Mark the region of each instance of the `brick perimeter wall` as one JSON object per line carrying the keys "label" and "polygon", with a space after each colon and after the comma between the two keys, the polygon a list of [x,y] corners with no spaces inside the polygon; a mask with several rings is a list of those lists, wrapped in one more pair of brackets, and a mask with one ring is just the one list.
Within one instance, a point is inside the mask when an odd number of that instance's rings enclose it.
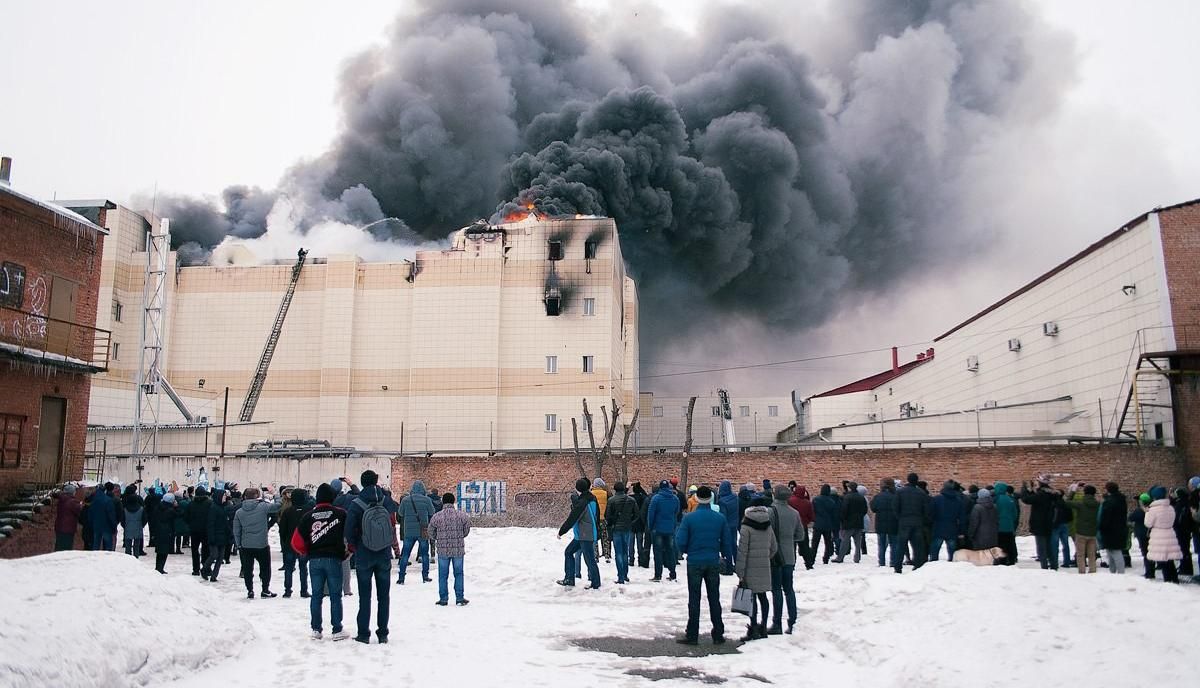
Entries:
{"label": "brick perimeter wall", "polygon": [[[815,494],[822,482],[840,486],[841,480],[856,480],[875,493],[882,478],[904,479],[911,470],[919,473],[935,493],[946,479],[983,485],[1002,480],[1017,486],[1042,472],[1053,475],[1058,486],[1078,479],[1098,485],[1114,479],[1127,494],[1141,491],[1154,484],[1181,485],[1186,480],[1184,455],[1175,449],[1108,445],[1036,446],[981,448],[885,449],[758,452],[729,454],[694,454],[689,461],[689,483],[716,485],[722,480],[760,484],[763,477],[782,484],[794,479]],[[398,494],[406,492],[415,478],[444,492],[462,480],[506,480],[510,501],[526,493],[568,492],[578,474],[571,454],[473,457],[396,458],[392,460],[391,488]],[[641,455],[630,458],[629,480],[640,480],[649,492],[660,479],[679,476],[679,457],[670,455]],[[610,486],[618,478],[616,461],[604,468],[603,476]]]}

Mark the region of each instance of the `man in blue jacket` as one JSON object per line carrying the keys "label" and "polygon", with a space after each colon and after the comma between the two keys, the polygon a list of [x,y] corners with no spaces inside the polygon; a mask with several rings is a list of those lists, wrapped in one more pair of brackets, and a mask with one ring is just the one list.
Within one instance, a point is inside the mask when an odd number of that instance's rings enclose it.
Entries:
{"label": "man in blue jacket", "polygon": [[[706,589],[712,627],[711,633],[714,645],[725,643],[719,592],[719,583],[721,567],[721,554],[725,551],[726,519],[719,513],[710,508],[713,496],[710,487],[700,486],[696,493],[698,504],[696,509],[684,517],[675,535],[675,544],[678,552],[687,555],[688,619],[685,634],[678,642],[690,645],[698,645],[701,583]],[[729,483],[724,481],[722,489],[728,489]]]}
{"label": "man in blue jacket", "polygon": [[[369,644],[373,583],[378,599],[377,625],[376,634],[380,644],[388,643],[390,602],[390,574],[393,555],[399,556],[395,517],[397,506],[378,484],[378,476],[373,470],[365,470],[360,477],[362,488],[357,497],[350,501],[347,511],[344,535],[347,546],[354,554],[359,603],[356,642]],[[378,535],[379,524],[387,520],[386,536]],[[368,533],[368,529],[376,529],[374,533]],[[383,538],[377,542],[371,542],[378,538]]]}
{"label": "man in blue jacket", "polygon": [[723,547],[721,552],[723,563],[722,575],[733,575],[734,564],[737,556],[737,535],[739,528],[739,497],[733,493],[730,481],[721,481],[717,496],[717,504],[726,522],[726,527],[723,537]]}
{"label": "man in blue jacket", "polygon": [[93,535],[93,549],[99,551],[115,551],[115,535],[118,523],[117,507],[112,495],[114,484],[106,481],[102,489],[96,491],[88,513],[91,523]]}
{"label": "man in blue jacket", "polygon": [[415,544],[418,551],[417,557],[421,564],[423,582],[432,582],[429,574],[430,564],[428,525],[435,511],[434,503],[428,495],[423,481],[415,480],[408,495],[402,498],[399,509],[399,518],[403,524],[403,549],[400,556],[397,584],[404,585],[410,555]]}
{"label": "man in blue jacket", "polygon": [[651,581],[656,582],[662,581],[662,572],[665,565],[669,573],[669,580],[676,580],[676,554],[674,550],[673,535],[675,531],[680,505],[678,498],[669,481],[662,480],[650,503],[647,514],[647,527],[651,535],[655,567],[655,574]]}
{"label": "man in blue jacket", "polygon": [[601,586],[594,545],[599,534],[598,521],[600,517],[597,499],[590,491],[591,483],[588,479],[580,477],[575,484],[575,489],[578,496],[574,501],[570,512],[557,534],[560,539],[567,531],[572,531],[574,538],[564,551],[564,578],[556,582],[563,587],[575,587],[575,553],[580,552],[588,570],[589,588],[598,590]]}
{"label": "man in blue jacket", "polygon": [[946,480],[939,495],[932,499],[932,539],[929,550],[929,561],[938,561],[941,544],[945,543],[947,554],[946,561],[952,561],[958,537],[966,532],[966,523],[963,517],[962,499],[953,480]]}
{"label": "man in blue jacket", "polygon": [[838,502],[832,494],[832,490],[830,484],[822,484],[819,495],[811,501],[814,512],[814,528],[812,540],[812,555],[814,560],[818,544],[824,542],[823,564],[828,564],[834,552],[834,533],[840,522],[840,507]]}

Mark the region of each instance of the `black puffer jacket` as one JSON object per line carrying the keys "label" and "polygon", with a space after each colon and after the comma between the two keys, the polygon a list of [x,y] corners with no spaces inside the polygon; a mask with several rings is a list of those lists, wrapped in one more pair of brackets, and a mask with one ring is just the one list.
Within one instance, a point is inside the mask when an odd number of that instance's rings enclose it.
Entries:
{"label": "black puffer jacket", "polygon": [[1104,544],[1105,549],[1124,550],[1128,539],[1128,523],[1127,519],[1128,507],[1126,497],[1119,492],[1106,494],[1102,506],[1098,528],[1099,537]]}
{"label": "black puffer jacket", "polygon": [[863,530],[864,518],[868,512],[868,505],[864,496],[855,491],[851,491],[843,496],[841,503],[841,528],[847,530]]}
{"label": "black puffer jacket", "polygon": [[637,502],[629,494],[619,492],[608,500],[604,517],[610,532],[632,532],[635,525],[639,520],[639,513]]}
{"label": "black puffer jacket", "polygon": [[875,514],[875,529],[877,533],[888,534],[896,534],[898,530],[897,498],[895,492],[891,490],[885,490],[874,496],[870,504],[871,509]]}
{"label": "black puffer jacket", "polygon": [[207,494],[204,494],[198,494],[192,501],[188,508],[188,512],[187,516],[189,529],[192,535],[206,538],[208,520],[208,516],[212,506],[212,502]]}
{"label": "black puffer jacket", "polygon": [[897,509],[898,527],[902,528],[911,527],[924,527],[930,518],[930,498],[928,494],[915,485],[907,484],[897,490]]}
{"label": "black puffer jacket", "polygon": [[1020,496],[1021,501],[1030,505],[1029,524],[1029,531],[1036,536],[1048,536],[1052,533],[1055,523],[1055,502],[1061,499],[1061,495],[1047,487],[1039,487],[1035,492],[1023,487]]}

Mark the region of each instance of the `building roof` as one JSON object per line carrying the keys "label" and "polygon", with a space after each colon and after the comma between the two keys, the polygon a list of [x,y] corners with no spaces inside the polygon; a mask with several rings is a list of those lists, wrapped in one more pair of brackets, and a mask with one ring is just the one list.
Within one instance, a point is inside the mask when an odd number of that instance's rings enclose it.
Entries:
{"label": "building roof", "polygon": [[106,235],[110,232],[106,229],[101,227],[79,214],[64,207],[52,203],[41,201],[33,197],[18,191],[8,185],[0,184],[0,192],[9,194],[25,202],[49,211],[59,217],[69,221],[79,223],[88,229]]}
{"label": "building roof", "polygon": [[819,394],[809,398],[817,398],[841,395],[872,390],[928,362],[933,360],[933,356],[926,356],[885,371],[861,379]]}
{"label": "building roof", "polygon": [[1040,276],[934,339],[935,343],[963,328],[1045,282],[1075,263],[1100,249],[1124,235],[1147,220],[1150,214],[1154,212],[1168,211],[1200,203],[1200,198],[1168,206],[1161,206],[1137,216],[1116,230],[1097,241]]}

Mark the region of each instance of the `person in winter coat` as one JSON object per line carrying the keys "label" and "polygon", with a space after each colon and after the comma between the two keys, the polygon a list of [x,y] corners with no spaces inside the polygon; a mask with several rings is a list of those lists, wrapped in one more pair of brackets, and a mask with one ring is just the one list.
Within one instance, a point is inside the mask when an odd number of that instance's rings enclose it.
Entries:
{"label": "person in winter coat", "polygon": [[316,491],[316,504],[303,514],[292,535],[291,547],[300,557],[308,560],[312,594],[310,605],[311,634],[314,639],[321,639],[323,628],[322,611],[324,598],[328,592],[330,599],[331,622],[334,641],[344,640],[347,636],[342,627],[342,562],[348,555],[345,545],[346,512],[332,505],[336,494],[329,484],[321,484]]}
{"label": "person in winter coat", "polygon": [[[1074,520],[1076,533],[1075,540],[1078,569],[1080,574],[1097,572],[1097,544],[1098,522],[1100,503],[1096,498],[1097,489],[1091,485],[1086,485],[1083,490],[1082,499],[1063,502],[1076,514]],[[1034,519],[1031,514],[1031,528]],[[1122,538],[1120,545],[1124,542]]]}
{"label": "person in winter coat", "polygon": [[750,505],[754,491],[754,486],[748,482],[740,486],[738,493],[738,522],[740,523],[744,516],[745,511]]}
{"label": "person in winter coat", "polygon": [[413,546],[417,545],[417,555],[422,567],[422,582],[432,582],[429,575],[428,532],[428,524],[434,513],[434,506],[427,494],[423,481],[415,480],[412,485],[409,494],[401,500],[399,513],[403,522],[403,548],[400,555],[397,584],[401,585],[405,582],[409,559]]}
{"label": "person in winter coat", "polygon": [[189,507],[187,516],[191,541],[192,575],[199,576],[201,572],[201,562],[207,558],[209,547],[207,536],[208,517],[212,502],[205,487],[197,487],[195,495]]}
{"label": "person in winter coat", "polygon": [[463,571],[465,552],[465,538],[469,535],[471,527],[470,518],[466,513],[454,508],[455,496],[448,492],[442,495],[442,508],[431,518],[429,528],[431,540],[437,542],[438,562],[439,600],[435,603],[439,606],[448,606],[448,577],[452,567],[455,579],[454,588],[457,606],[464,606],[470,603],[465,597]]}
{"label": "person in winter coat", "polygon": [[281,511],[278,523],[282,558],[284,569],[284,599],[292,596],[294,573],[298,564],[300,573],[299,581],[300,595],[303,599],[309,597],[308,588],[308,571],[307,560],[297,554],[291,545],[291,539],[304,513],[311,507],[306,489],[301,488],[293,488],[288,497],[287,504]]}
{"label": "person in winter coat", "polygon": [[76,497],[77,487],[74,483],[67,483],[60,492],[55,495],[57,501],[55,523],[55,551],[73,550],[75,537],[78,530],[82,505]]}
{"label": "person in winter coat", "polygon": [[1015,565],[1017,558],[1017,552],[1015,534],[1019,513],[1017,504],[1008,491],[1009,487],[1004,481],[997,481],[994,486],[993,497],[996,507],[998,518],[998,545],[1005,553],[1005,558],[1003,562],[1006,565]]}
{"label": "person in winter coat", "polygon": [[719,486],[716,501],[721,513],[725,520],[725,529],[722,539],[723,549],[721,553],[722,563],[722,575],[732,575],[734,562],[737,555],[737,540],[739,500],[737,495],[733,494],[731,482],[727,480],[721,482]]}
{"label": "person in winter coat", "polygon": [[981,489],[977,492],[975,505],[972,509],[967,528],[967,539],[973,551],[988,550],[999,546],[999,516],[990,491],[986,489]]}
{"label": "person in winter coat", "polygon": [[1182,553],[1175,530],[1176,512],[1168,500],[1166,487],[1154,486],[1149,493],[1152,501],[1144,519],[1145,525],[1149,532],[1149,544],[1147,556],[1154,564],[1155,569],[1162,570],[1164,582],[1178,583],[1178,574],[1175,561],[1182,559]]}
{"label": "person in winter coat", "polygon": [[896,542],[893,550],[892,567],[897,573],[901,573],[905,554],[910,544],[912,548],[912,558],[914,570],[919,568],[924,564],[926,555],[924,532],[925,523],[930,518],[930,496],[918,486],[919,477],[915,472],[907,475],[907,484],[897,491],[896,504],[898,525]]}
{"label": "person in winter coat", "polygon": [[1051,556],[1064,568],[1075,566],[1070,544],[1074,538],[1074,511],[1066,506],[1065,500],[1059,499],[1054,502],[1053,526],[1050,539]]}
{"label": "person in winter coat", "polygon": [[837,501],[833,498],[830,484],[821,484],[819,495],[812,500],[814,515],[814,525],[811,548],[815,560],[816,551],[821,542],[824,542],[824,552],[822,556],[822,564],[828,564],[833,554],[834,541],[833,536],[840,520],[840,512]]}
{"label": "person in winter coat", "polygon": [[1191,540],[1196,528],[1196,521],[1188,505],[1188,494],[1183,488],[1177,488],[1174,492],[1171,503],[1176,513],[1175,529],[1182,556],[1179,571],[1179,575],[1193,576],[1195,572],[1191,558]]}
{"label": "person in winter coat", "polygon": [[854,549],[854,563],[860,563],[862,553],[862,542],[864,518],[868,512],[868,505],[864,496],[858,492],[858,484],[852,481],[848,483],[849,490],[843,495],[840,514],[842,539],[836,563],[842,563],[845,557],[850,551],[852,542]]}
{"label": "person in winter coat", "polygon": [[[365,644],[370,642],[370,622],[372,607],[372,584],[377,598],[376,633],[379,644],[388,643],[390,612],[390,579],[392,558],[400,556],[395,517],[398,507],[378,484],[378,474],[368,469],[359,476],[362,487],[358,496],[350,502],[345,525],[345,537],[348,548],[354,555],[355,571],[359,600],[356,641]],[[428,540],[427,526],[432,514],[432,502],[422,494],[429,507],[425,536]],[[409,495],[410,503],[416,499],[415,491]]]}
{"label": "person in winter coat", "polygon": [[794,572],[797,559],[795,543],[803,538],[803,528],[798,512],[789,505],[788,501],[792,493],[787,487],[780,485],[775,488],[775,497],[770,508],[772,528],[776,536],[778,547],[778,555],[772,559],[772,599],[774,607],[773,622],[767,634],[776,635],[782,633],[782,617],[783,607],[786,602],[788,615],[787,634],[792,634],[797,617],[797,608],[794,587]]}
{"label": "person in winter coat", "polygon": [[138,557],[145,555],[143,547],[144,540],[145,514],[143,500],[137,494],[137,486],[131,484],[126,488],[121,501],[121,522],[123,530],[123,540],[124,550],[127,555]]}
{"label": "person in winter coat", "polygon": [[1119,487],[1115,482],[1110,482],[1106,484],[1106,493],[1099,513],[1098,528],[1098,539],[1102,542],[1110,573],[1125,573],[1125,548],[1129,534],[1127,524],[1128,503],[1125,496],[1120,492]]}
{"label": "person in winter coat", "polygon": [[637,503],[627,492],[625,482],[618,481],[614,486],[614,496],[606,501],[604,523],[606,532],[610,534],[616,552],[617,566],[617,584],[627,583],[633,534],[632,530],[639,517]]}
{"label": "person in winter coat", "polygon": [[176,499],[174,493],[166,493],[157,504],[152,527],[152,533],[155,544],[156,556],[155,570],[161,574],[166,574],[165,567],[169,554],[173,551],[175,542],[174,529],[175,515],[177,510]]}
{"label": "person in winter coat", "polygon": [[225,515],[224,510],[228,494],[224,489],[214,489],[210,497],[212,504],[208,510],[205,531],[205,537],[208,544],[208,552],[201,566],[201,577],[211,582],[216,582],[227,550],[232,539],[232,523]]}
{"label": "person in winter coat", "polygon": [[261,585],[260,598],[273,598],[278,596],[270,590],[271,560],[268,539],[269,524],[272,505],[260,499],[261,492],[256,488],[247,488],[243,493],[244,500],[234,519],[233,530],[234,541],[239,550],[242,571],[249,599],[253,599],[255,595],[253,586],[254,578],[253,570],[255,562],[258,563]]}
{"label": "person in winter coat", "polygon": [[630,566],[636,565],[643,568],[649,568],[649,546],[647,542],[647,531],[645,521],[645,513],[648,505],[649,497],[640,482],[633,482],[632,487],[632,497],[635,501],[638,511],[638,517],[634,524],[632,539],[634,546],[630,553]]}
{"label": "person in winter coat", "polygon": [[[603,515],[607,513],[607,504],[609,496],[605,481],[597,476],[592,483],[591,491],[596,500],[599,513]],[[606,563],[611,563],[612,551],[611,537],[608,531],[606,521],[602,518],[599,522],[599,534],[597,544],[599,548],[605,559]]]}
{"label": "person in winter coat", "polygon": [[755,596],[750,618],[750,625],[743,640],[748,641],[766,637],[769,605],[766,593],[771,590],[771,562],[778,552],[779,546],[773,530],[765,496],[757,493],[745,513],[739,536],[740,543],[735,572],[739,580],[739,586],[749,589]]}
{"label": "person in winter coat", "polygon": [[175,554],[182,554],[182,549],[188,545],[187,541],[190,536],[190,525],[188,521],[188,516],[190,509],[191,500],[184,491],[174,492],[176,506],[173,523]]}
{"label": "person in winter coat", "polygon": [[1144,578],[1154,579],[1153,563],[1148,557],[1149,533],[1145,525],[1146,510],[1152,501],[1148,493],[1142,493],[1139,497],[1133,510],[1126,519],[1132,526],[1134,537],[1138,542],[1144,566]]}
{"label": "person in winter coat", "polygon": [[680,509],[680,503],[669,482],[664,480],[659,482],[659,488],[651,499],[647,513],[647,527],[651,535],[653,546],[655,576],[650,580],[657,582],[662,580],[662,572],[664,567],[669,571],[669,580],[676,580],[676,564],[678,560],[674,548],[673,538]]}
{"label": "person in winter coat", "polygon": [[595,496],[590,492],[590,482],[585,478],[579,478],[575,484],[575,489],[579,496],[558,532],[559,540],[567,531],[573,531],[574,538],[564,551],[564,578],[556,583],[565,587],[575,587],[574,553],[580,551],[587,567],[590,589],[600,589],[600,578],[594,550],[594,545],[599,532],[597,523],[600,516]]}
{"label": "person in winter coat", "polygon": [[815,521],[815,515],[810,495],[806,487],[798,485],[792,489],[792,494],[788,500],[789,505],[796,510],[800,518],[801,526],[804,537],[803,542],[798,544],[798,555],[802,557],[806,570],[812,570],[815,562],[815,542],[809,538],[809,529]]}
{"label": "person in winter coat", "polygon": [[[712,627],[711,636],[714,644],[721,644],[725,642],[719,589],[722,553],[728,550],[725,540],[727,532],[726,517],[706,506],[711,505],[713,497],[711,489],[702,485],[696,492],[697,508],[683,518],[674,536],[676,550],[687,555],[688,617],[684,635],[678,642],[690,645],[698,645],[701,585],[705,587]],[[723,485],[729,485],[727,480]]]}
{"label": "person in winter coat", "polygon": [[895,557],[895,546],[899,523],[898,519],[895,486],[895,481],[890,478],[881,480],[880,491],[870,502],[871,511],[875,514],[875,527],[877,538],[878,565],[882,567],[888,564],[887,554],[890,549]]}
{"label": "person in winter coat", "polygon": [[962,499],[954,481],[946,480],[940,493],[931,499],[932,537],[929,556],[929,561],[937,561],[943,542],[947,551],[946,561],[952,561],[958,538],[965,533],[967,524],[963,522]]}
{"label": "person in winter coat", "polygon": [[155,488],[147,488],[143,503],[146,522],[150,532],[149,545],[151,548],[155,548],[154,523],[156,516],[158,504],[161,502],[162,496]]}
{"label": "person in winter coat", "polygon": [[91,523],[93,541],[92,546],[93,550],[115,551],[115,535],[119,522],[118,508],[112,494],[114,487],[113,483],[107,481],[103,487],[95,493],[88,513]]}
{"label": "person in winter coat", "polygon": [[[1050,569],[1057,570],[1058,564],[1050,545],[1050,539],[1054,526],[1054,513],[1056,502],[1062,499],[1062,494],[1051,488],[1048,476],[1043,474],[1037,478],[1037,488],[1031,491],[1029,483],[1023,483],[1020,497],[1020,501],[1030,505],[1029,529],[1035,540],[1037,557],[1042,569]],[[1099,506],[1093,498],[1093,506]],[[1094,540],[1094,529],[1091,534]],[[1067,502],[1069,507],[1073,502]],[[1078,530],[1078,520],[1075,526]]]}

